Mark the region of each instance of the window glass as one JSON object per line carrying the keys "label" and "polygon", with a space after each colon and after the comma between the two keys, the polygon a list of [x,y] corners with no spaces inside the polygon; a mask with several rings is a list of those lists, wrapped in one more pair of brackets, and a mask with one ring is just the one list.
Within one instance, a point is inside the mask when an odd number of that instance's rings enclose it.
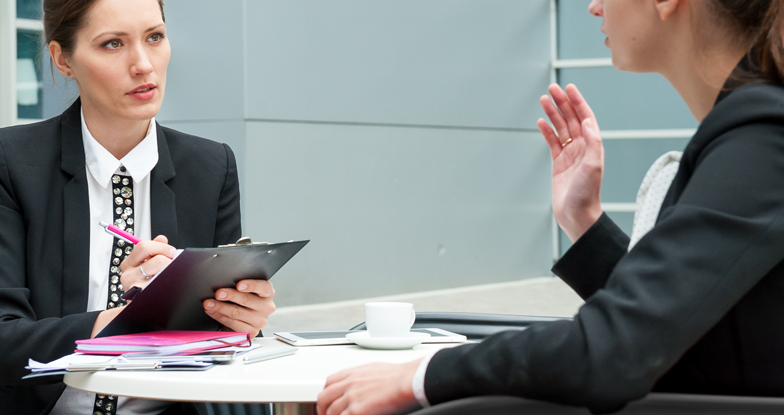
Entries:
{"label": "window glass", "polygon": [[41,33],[17,30],[17,106],[18,112],[17,119],[43,119],[43,77],[41,65],[42,48]]}
{"label": "window glass", "polygon": [[662,75],[651,73],[632,73],[619,71],[612,67],[600,67],[596,68],[562,68],[559,73],[559,82],[562,86],[573,82],[580,90],[595,112],[600,128],[605,130],[666,129],[696,128],[698,124],[686,105],[672,85]]}
{"label": "window glass", "polygon": [[42,8],[43,0],[16,0],[17,5],[16,9],[17,11],[17,18],[32,19],[37,20],[41,20],[43,15]]}
{"label": "window glass", "polygon": [[636,201],[637,192],[647,171],[657,158],[670,151],[683,151],[689,140],[687,137],[677,139],[620,139],[604,140],[605,156],[605,169],[601,192],[601,201],[607,203],[632,203]]}
{"label": "window glass", "polygon": [[559,59],[607,58],[611,56],[610,50],[604,44],[605,36],[600,30],[602,19],[589,14],[588,10],[589,0],[560,0],[558,4],[558,55]]}

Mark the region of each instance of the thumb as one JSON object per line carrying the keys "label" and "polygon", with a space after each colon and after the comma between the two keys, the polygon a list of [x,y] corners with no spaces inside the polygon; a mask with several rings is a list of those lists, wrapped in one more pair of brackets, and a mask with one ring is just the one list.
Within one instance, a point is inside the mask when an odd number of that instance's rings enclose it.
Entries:
{"label": "thumb", "polygon": [[587,145],[590,147],[601,146],[602,142],[598,126],[593,118],[587,118],[582,121],[582,125],[583,135]]}
{"label": "thumb", "polygon": [[162,235],[158,235],[152,240],[154,241],[163,243],[168,244],[168,239],[166,236]]}

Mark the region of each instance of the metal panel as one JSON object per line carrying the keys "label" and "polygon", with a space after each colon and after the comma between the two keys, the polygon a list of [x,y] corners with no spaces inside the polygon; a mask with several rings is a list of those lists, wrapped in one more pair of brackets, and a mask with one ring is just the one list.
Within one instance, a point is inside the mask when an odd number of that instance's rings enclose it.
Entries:
{"label": "metal panel", "polygon": [[256,119],[297,120],[368,123],[535,129],[535,119],[542,115],[536,97],[545,92],[549,79],[549,2],[545,0],[497,0],[492,2],[471,0],[403,0],[391,2],[371,2],[360,0],[339,0],[327,2],[314,0],[274,1],[248,1],[248,117]]}
{"label": "metal panel", "polygon": [[272,279],[277,289],[277,305],[304,304],[513,280],[549,274],[551,263],[550,196],[550,165],[548,151],[539,134],[529,133],[284,123],[250,122],[247,127],[246,165],[248,174],[243,187],[245,233],[255,239],[269,242],[311,238],[312,242]]}
{"label": "metal panel", "polygon": [[166,97],[158,118],[167,121],[240,119],[244,117],[244,80],[243,5],[241,0],[222,0],[219,4],[211,0],[167,0],[165,8],[167,31],[172,50],[172,54],[167,73]]}

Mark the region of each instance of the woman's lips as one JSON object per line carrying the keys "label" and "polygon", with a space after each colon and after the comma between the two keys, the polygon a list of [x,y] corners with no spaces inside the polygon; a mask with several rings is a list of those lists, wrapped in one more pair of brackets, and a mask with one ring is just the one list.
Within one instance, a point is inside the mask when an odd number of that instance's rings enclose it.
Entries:
{"label": "woman's lips", "polygon": [[142,100],[148,100],[152,99],[155,95],[156,87],[149,87],[143,88],[138,89],[133,92],[129,93],[128,95],[135,99]]}

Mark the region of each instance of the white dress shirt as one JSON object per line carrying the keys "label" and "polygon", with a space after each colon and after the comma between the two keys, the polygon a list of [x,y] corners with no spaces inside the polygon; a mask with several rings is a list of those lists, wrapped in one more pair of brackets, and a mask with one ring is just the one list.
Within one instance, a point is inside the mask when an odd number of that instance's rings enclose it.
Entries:
{"label": "white dress shirt", "polygon": [[430,361],[435,353],[435,352],[423,358],[416,371],[412,380],[412,390],[416,399],[421,406],[425,408],[431,406],[425,394],[425,374]]}
{"label": "white dress shirt", "polygon": [[[112,252],[113,238],[98,225],[101,220],[109,224],[114,222],[112,183],[111,179],[114,174],[132,176],[133,183],[134,234],[143,240],[151,240],[150,179],[150,173],[158,161],[157,134],[154,117],[151,121],[145,138],[122,159],[118,160],[93,137],[87,126],[82,112],[81,120],[89,196],[90,216],[90,234],[89,287],[87,311],[105,310],[107,305],[109,282],[109,271]],[[82,391],[67,386],[51,413],[55,415],[81,415],[93,413],[95,394]],[[153,415],[158,414],[170,406],[171,402],[136,399],[119,397],[117,415]],[[126,168],[124,173],[120,167]]]}

